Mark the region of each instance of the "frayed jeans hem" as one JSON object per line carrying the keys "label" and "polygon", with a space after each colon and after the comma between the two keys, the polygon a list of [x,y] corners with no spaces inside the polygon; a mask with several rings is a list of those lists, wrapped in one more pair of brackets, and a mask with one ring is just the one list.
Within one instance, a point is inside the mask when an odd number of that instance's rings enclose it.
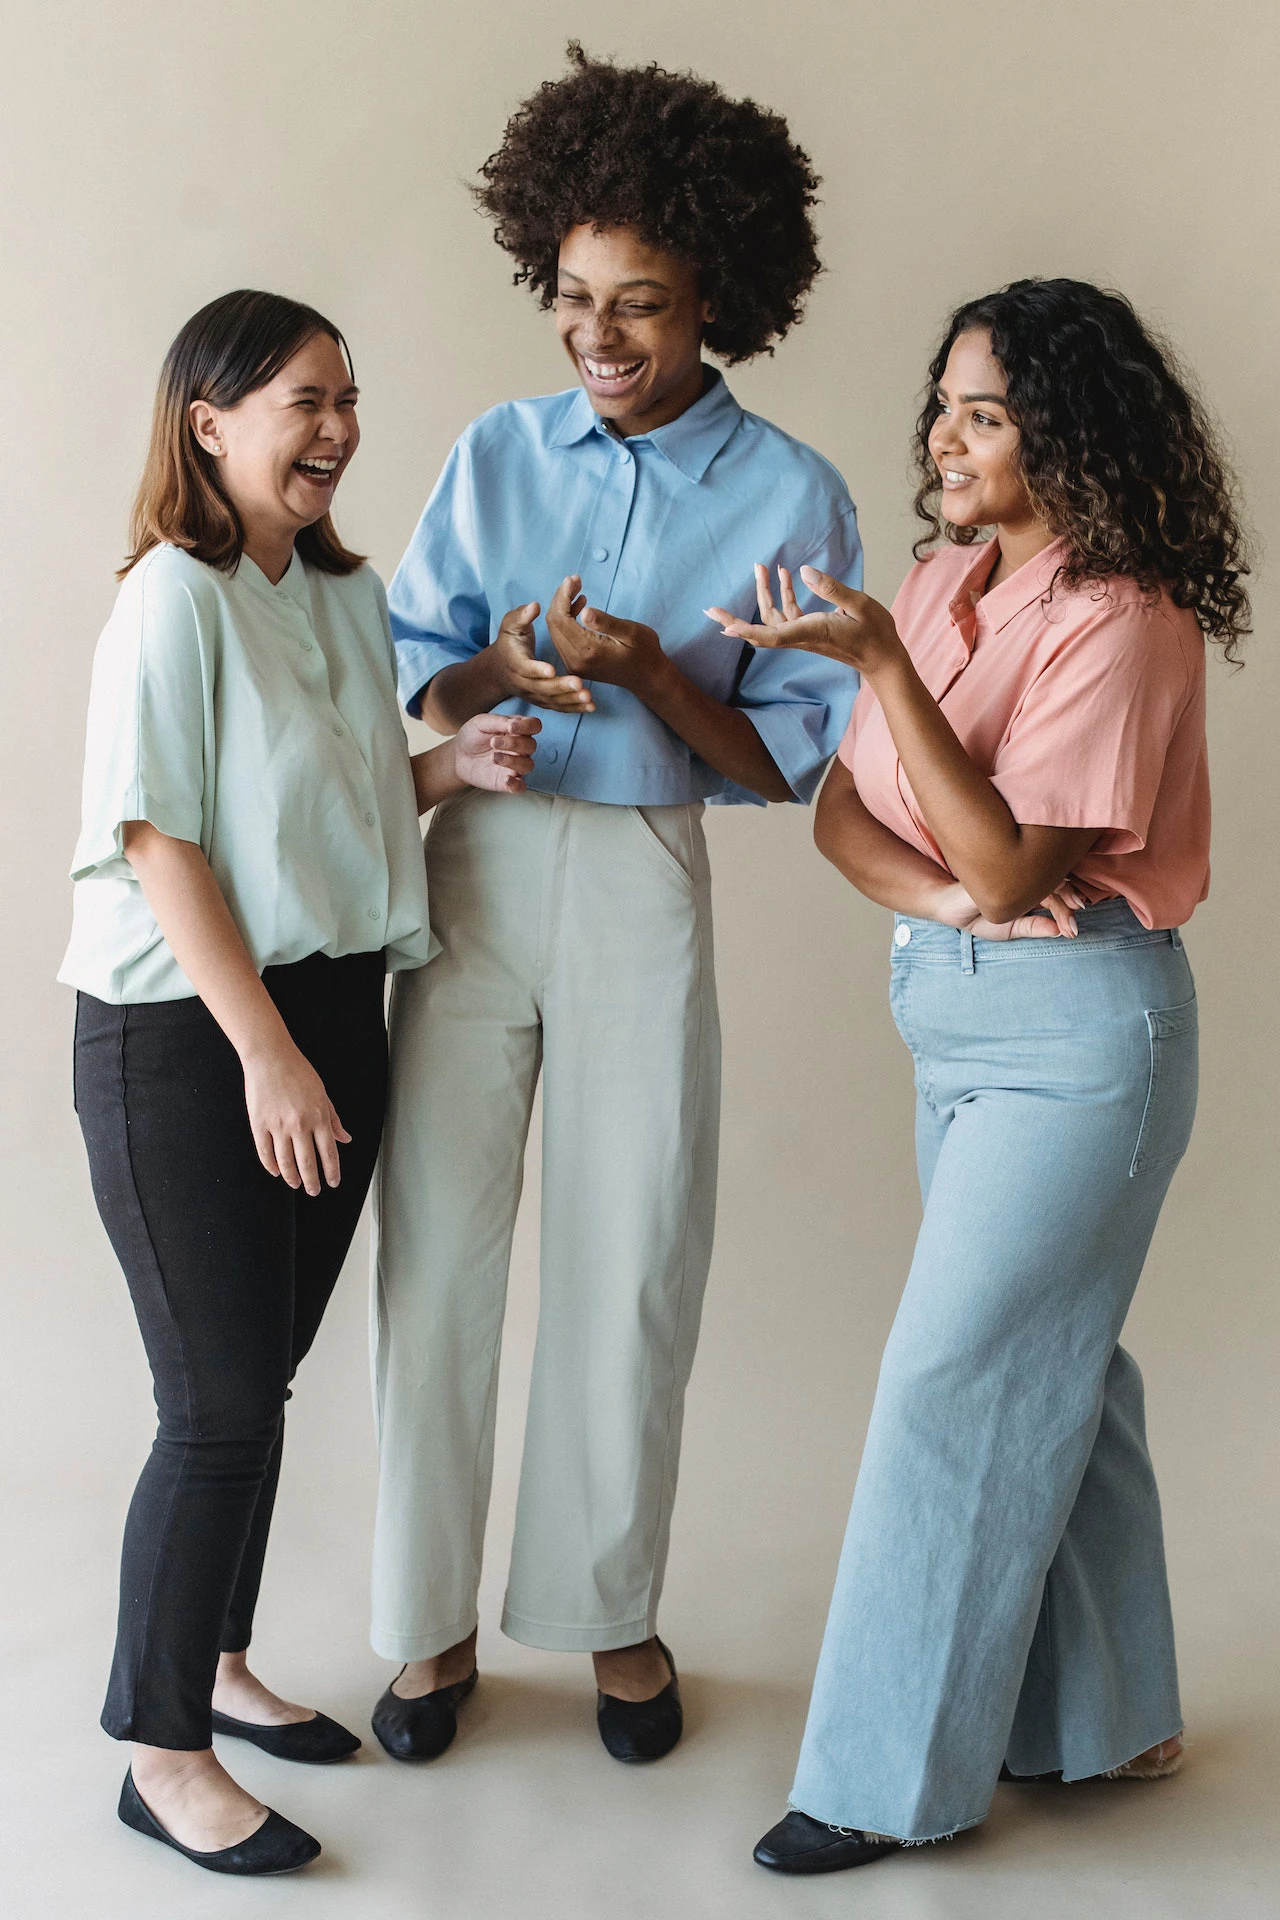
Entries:
{"label": "frayed jeans hem", "polygon": [[826,1815],[798,1805],[794,1800],[788,1800],[789,1809],[803,1813],[808,1817],[831,1827],[833,1831],[860,1832],[872,1839],[891,1841],[905,1848],[924,1846],[951,1840],[959,1834],[983,1823],[987,1816],[986,1812],[948,1827],[940,1832],[911,1836],[894,1833],[884,1824],[874,1819],[866,1823],[850,1819],[833,1820]]}

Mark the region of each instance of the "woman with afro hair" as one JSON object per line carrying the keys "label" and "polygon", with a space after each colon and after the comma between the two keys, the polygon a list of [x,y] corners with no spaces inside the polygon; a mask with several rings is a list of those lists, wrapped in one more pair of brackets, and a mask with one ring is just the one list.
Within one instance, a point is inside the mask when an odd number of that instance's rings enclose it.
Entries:
{"label": "woman with afro hair", "polygon": [[535,769],[520,800],[445,807],[426,842],[438,958],[393,997],[390,1118],[378,1189],[377,1385],[382,1456],[374,1576],[374,1648],[406,1664],[374,1711],[377,1736],[397,1758],[430,1758],[445,1750],[476,1672],[477,1590],[492,1463],[495,1386],[509,1255],[535,1086],[544,1085],[540,1314],[503,1629],[525,1645],[594,1655],[599,1734],[618,1760],[657,1760],[682,1731],[675,1669],[655,1630],[676,1483],[682,1412],[713,1239],[720,1061],[703,803],[809,802],[846,725],[857,682],[848,665],[728,643],[703,610],[717,583],[764,559],[860,579],[856,513],[840,475],[819,455],[740,407],[704,352],[733,365],[770,350],[796,322],[819,265],[810,215],[818,182],[782,118],[695,77],[590,60],[574,45],[568,77],[545,84],[514,116],[476,197],[556,328],[577,382],[570,391],[498,405],[470,426],[451,453],[389,592],[405,707],[447,735],[481,712],[535,714],[542,720]]}
{"label": "woman with afro hair", "polygon": [[1157,1490],[1146,1446],[1141,1375],[1118,1341],[1167,1190],[1191,1134],[1197,1083],[1197,1002],[1179,930],[1208,891],[1209,797],[1205,727],[1206,636],[1231,660],[1248,625],[1244,548],[1230,486],[1208,422],[1166,350],[1119,295],[1060,278],[1022,281],[958,308],[933,361],[917,441],[924,540],[891,612],[834,578],[806,577],[833,611],[803,616],[783,574],[780,609],[761,591],[762,628],[724,614],[729,635],[846,662],[864,677],[848,732],[816,810],[818,847],[864,895],[894,910],[891,1008],[916,1065],[918,1162],[925,1207],[915,1255],[881,1368],[789,1812],[755,1849],[760,1864],[789,1874],[857,1867],[898,1845],[946,1837],[985,1818],[997,1780],[1160,1779],[1180,1764],[1182,1724]]}

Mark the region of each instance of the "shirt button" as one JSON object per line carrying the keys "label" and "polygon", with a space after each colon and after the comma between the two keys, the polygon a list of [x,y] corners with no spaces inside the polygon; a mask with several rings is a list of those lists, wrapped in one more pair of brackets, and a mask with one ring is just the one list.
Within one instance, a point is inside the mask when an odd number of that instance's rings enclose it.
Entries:
{"label": "shirt button", "polygon": [[603,562],[607,560],[609,556],[609,550],[605,546],[601,546],[594,549],[592,556],[595,561],[599,562]]}
{"label": "shirt button", "polygon": [[904,924],[900,924],[895,928],[894,937],[895,944],[900,947],[904,947],[911,942],[912,934],[910,927]]}
{"label": "shirt button", "polygon": [[368,918],[372,921],[378,921],[381,917],[381,910],[375,907],[368,908]]}
{"label": "shirt button", "polygon": [[536,750],[536,759],[547,764],[554,764],[559,758],[558,748],[552,746],[540,747]]}
{"label": "shirt button", "polygon": [[305,651],[309,652],[313,650],[313,642],[308,638],[302,638],[300,642],[301,648]]}
{"label": "shirt button", "polygon": [[337,723],[333,723],[331,730],[335,738],[342,737],[344,730],[342,726]]}
{"label": "shirt button", "polygon": [[376,823],[376,814],[370,810],[366,810],[363,817],[367,825],[372,826]]}

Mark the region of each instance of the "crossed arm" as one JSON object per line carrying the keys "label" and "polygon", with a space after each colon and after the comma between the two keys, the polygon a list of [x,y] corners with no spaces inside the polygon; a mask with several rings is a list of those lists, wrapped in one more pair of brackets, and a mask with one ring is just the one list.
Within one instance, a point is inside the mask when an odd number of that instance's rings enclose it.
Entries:
{"label": "crossed arm", "polygon": [[[950,870],[945,873],[873,818],[858,797],[851,777],[837,764],[824,789],[814,831],[819,847],[864,893],[897,911],[942,920],[984,933],[1017,925],[1041,902],[1048,905],[1060,930],[1072,932],[1071,910],[1084,902],[1067,881],[1073,867],[1098,837],[1099,828],[1067,829],[1018,823],[989,778],[975,766],[915,669],[887,610],[869,597],[809,568],[802,571],[808,587],[835,607],[835,612],[801,615],[787,570],[780,568],[781,606],[775,608],[765,568],[757,567],[757,595],[763,625],[754,626],[718,608],[709,609],[727,633],[763,646],[798,647],[847,662],[861,673],[876,693],[915,798]],[[942,889],[929,894],[929,869]],[[967,904],[946,889],[957,882]]]}

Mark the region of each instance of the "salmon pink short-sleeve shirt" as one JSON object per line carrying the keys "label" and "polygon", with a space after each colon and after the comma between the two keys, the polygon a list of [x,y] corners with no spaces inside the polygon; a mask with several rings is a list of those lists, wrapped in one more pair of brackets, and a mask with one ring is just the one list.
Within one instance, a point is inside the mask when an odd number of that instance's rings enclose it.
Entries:
{"label": "salmon pink short-sleeve shirt", "polygon": [[[1121,895],[1147,928],[1178,928],[1208,893],[1210,809],[1205,723],[1205,641],[1193,613],[1122,578],[1067,591],[1051,582],[1065,550],[1056,542],[985,594],[997,547],[947,547],[914,566],[892,606],[896,626],[913,664],[973,761],[989,777],[1019,824],[1101,829],[1100,838],[1073,870],[1081,891],[1091,902]],[[900,838],[945,867],[945,862],[915,800],[873,689],[864,682],[839,753],[869,811]]]}

